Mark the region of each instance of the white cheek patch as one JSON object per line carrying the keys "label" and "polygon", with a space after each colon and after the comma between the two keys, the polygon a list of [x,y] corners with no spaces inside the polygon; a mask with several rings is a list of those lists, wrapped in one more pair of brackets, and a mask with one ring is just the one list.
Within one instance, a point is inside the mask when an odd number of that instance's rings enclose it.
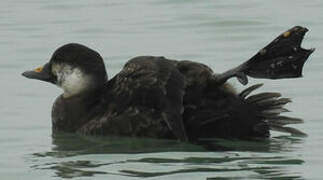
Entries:
{"label": "white cheek patch", "polygon": [[92,83],[91,82],[92,78],[84,73],[81,69],[65,64],[56,64],[52,66],[52,70],[53,72],[57,77],[57,85],[62,88],[64,91],[63,97],[70,97],[81,93],[91,88]]}

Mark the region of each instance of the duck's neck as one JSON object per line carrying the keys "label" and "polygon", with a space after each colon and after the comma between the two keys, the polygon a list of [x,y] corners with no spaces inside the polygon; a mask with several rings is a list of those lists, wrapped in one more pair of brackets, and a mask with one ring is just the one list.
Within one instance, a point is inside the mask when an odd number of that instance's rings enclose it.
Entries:
{"label": "duck's neck", "polygon": [[95,107],[100,105],[100,90],[88,92],[81,95],[66,98],[63,94],[56,99],[52,109],[52,126],[53,132],[61,131],[66,132],[75,132],[87,122],[91,120],[93,115],[92,111],[97,108]]}

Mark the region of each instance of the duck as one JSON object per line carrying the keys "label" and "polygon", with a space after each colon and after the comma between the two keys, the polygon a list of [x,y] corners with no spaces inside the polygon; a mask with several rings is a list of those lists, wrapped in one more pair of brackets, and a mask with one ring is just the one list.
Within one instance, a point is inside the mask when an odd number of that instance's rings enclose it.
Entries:
{"label": "duck", "polygon": [[62,132],[75,133],[85,135],[143,137],[163,139],[173,139],[193,142],[200,139],[215,138],[269,138],[271,130],[285,132],[297,135],[306,135],[303,132],[287,125],[303,123],[303,119],[285,116],[280,114],[289,111],[283,106],[292,101],[288,98],[284,98],[277,92],[251,93],[264,84],[255,84],[239,92],[226,80],[235,77],[245,86],[248,82],[248,77],[272,79],[294,78],[301,77],[303,65],[314,49],[305,49],[300,46],[304,36],[308,29],[300,26],[295,26],[280,35],[250,59],[238,66],[223,73],[217,74],[208,66],[202,63],[188,60],[175,60],[160,56],[137,56],[126,62],[121,71],[109,80],[105,67],[104,60],[98,52],[84,45],[76,43],[68,43],[56,49],[49,61],[43,66],[21,73],[25,77],[55,84],[62,89],[63,93],[56,98],[52,108],[52,133]]}

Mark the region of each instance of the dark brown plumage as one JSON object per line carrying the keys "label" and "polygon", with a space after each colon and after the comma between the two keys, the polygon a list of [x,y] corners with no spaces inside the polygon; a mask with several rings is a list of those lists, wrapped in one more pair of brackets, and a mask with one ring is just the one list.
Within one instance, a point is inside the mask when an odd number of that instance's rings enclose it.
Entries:
{"label": "dark brown plumage", "polygon": [[[280,93],[263,93],[251,95],[253,91],[262,85],[254,85],[238,93],[225,81],[232,77],[237,77],[242,83],[247,84],[247,75],[255,77],[276,79],[281,78],[299,77],[304,63],[313,50],[307,50],[300,47],[301,40],[307,30],[301,27],[295,27],[288,31],[288,36],[284,34],[280,36],[251,59],[237,68],[222,74],[216,74],[207,66],[198,62],[171,60],[163,57],[147,56],[139,56],[128,61],[120,72],[108,81],[107,76],[101,56],[93,50],[80,44],[67,44],[56,50],[51,59],[41,71],[27,71],[23,75],[30,78],[51,82],[60,86],[65,90],[64,94],[58,97],[53,105],[52,119],[54,132],[60,131],[94,135],[105,135],[128,136],[177,139],[184,141],[196,141],[200,139],[220,137],[225,138],[238,138],[269,137],[270,129],[297,134],[304,133],[285,125],[297,123],[302,123],[301,119],[286,117],[279,114],[288,110],[282,107],[291,100],[281,97]],[[300,50],[290,51],[295,45]],[[277,63],[283,66],[272,66]]]}

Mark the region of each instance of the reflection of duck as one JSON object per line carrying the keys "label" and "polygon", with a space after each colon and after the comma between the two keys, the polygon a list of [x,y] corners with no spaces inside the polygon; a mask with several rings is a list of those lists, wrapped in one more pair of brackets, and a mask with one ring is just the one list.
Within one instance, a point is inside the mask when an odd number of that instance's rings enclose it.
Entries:
{"label": "reflection of duck", "polygon": [[54,104],[52,114],[53,131],[75,132],[83,134],[100,135],[137,136],[186,140],[194,141],[199,138],[224,137],[244,138],[251,137],[268,137],[270,129],[285,131],[292,133],[302,133],[297,130],[283,125],[303,122],[299,119],[279,115],[286,110],[282,107],[291,100],[284,98],[280,98],[280,93],[264,93],[248,96],[254,89],[260,88],[260,84],[252,86],[240,93],[236,93],[226,80],[234,76],[244,84],[248,83],[246,74],[253,77],[268,78],[287,78],[300,76],[304,62],[313,51],[301,48],[300,44],[307,29],[300,27],[294,27],[280,36],[251,59],[240,66],[225,73],[217,75],[213,73],[211,69],[205,65],[190,61],[179,61],[167,59],[163,57],[145,56],[135,57],[127,62],[120,73],[108,80],[103,60],[97,52],[85,46],[78,44],[67,44],[57,49],[49,62],[44,67],[24,72],[23,75],[29,78],[42,80],[56,84],[64,90],[63,94],[57,98]]}
{"label": "reflection of duck", "polygon": [[[291,156],[290,152],[302,147],[296,144],[302,143],[304,139],[290,136],[281,136],[259,141],[249,141],[233,139],[213,139],[205,144],[204,141],[198,145],[189,143],[184,143],[171,140],[144,138],[101,136],[97,137],[80,135],[68,133],[56,133],[52,138],[52,147],[50,151],[34,153],[33,156],[37,159],[32,167],[34,169],[43,169],[55,171],[56,176],[63,178],[73,178],[109,174],[112,172],[106,171],[112,167],[119,167],[113,173],[120,172],[120,175],[133,176],[145,178],[150,177],[157,177],[165,175],[193,173],[214,172],[235,173],[237,170],[242,171],[255,172],[251,174],[259,174],[259,178],[270,177],[292,177],[286,174],[286,165],[299,165],[305,162],[297,155]],[[181,167],[164,171],[156,170],[156,173],[150,170],[135,171],[131,168],[134,162],[142,165],[162,167],[167,163],[175,166],[179,163],[188,165],[190,167],[182,166]],[[235,151],[235,153],[211,153],[205,154],[200,152],[207,152],[210,151]],[[244,166],[240,166],[243,164],[253,164],[257,163],[256,167]],[[256,152],[260,155],[252,156],[253,153],[243,153],[247,151],[250,152]],[[138,156],[133,157],[132,153],[145,153]],[[223,169],[217,166],[209,166],[212,164],[218,165],[220,162]],[[176,152],[191,152],[189,153],[183,153],[178,157]],[[198,165],[192,169],[192,164]],[[239,179],[248,179],[246,176]],[[115,153],[121,154],[117,156]],[[118,156],[122,156],[121,160]]]}

